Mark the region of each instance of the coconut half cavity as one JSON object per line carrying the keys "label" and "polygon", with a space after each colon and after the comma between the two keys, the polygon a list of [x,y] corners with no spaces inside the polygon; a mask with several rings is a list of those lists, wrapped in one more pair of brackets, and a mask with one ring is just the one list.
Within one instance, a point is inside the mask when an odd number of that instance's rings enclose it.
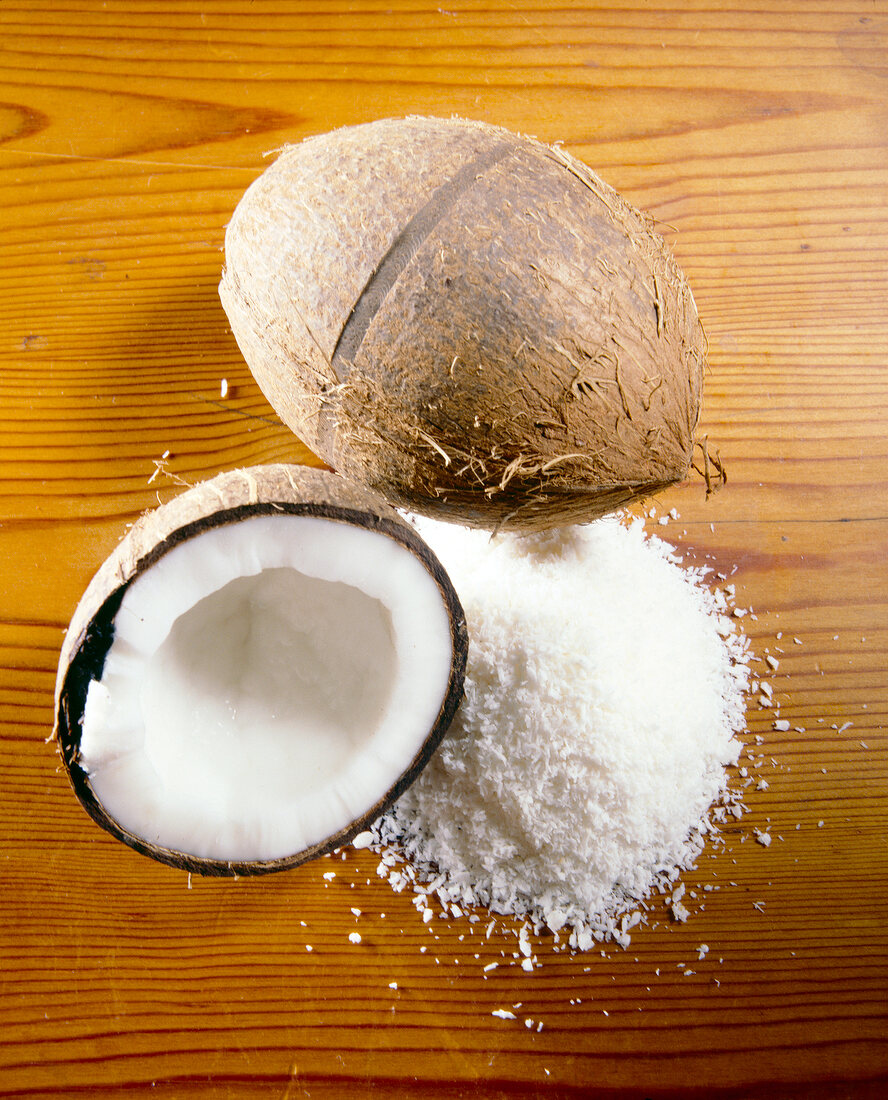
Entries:
{"label": "coconut half cavity", "polygon": [[[272,466],[222,476],[177,498],[174,517],[152,516],[117,549],[87,592],[87,624],[73,623],[60,670],[57,734],[74,788],[94,818],[133,846],[165,861],[207,873],[277,870],[343,843],[393,801],[417,775],[447,728],[460,697],[466,645],[462,611],[441,566],[415,532],[384,506],[329,473]],[[121,575],[133,574],[109,594],[100,577]]]}

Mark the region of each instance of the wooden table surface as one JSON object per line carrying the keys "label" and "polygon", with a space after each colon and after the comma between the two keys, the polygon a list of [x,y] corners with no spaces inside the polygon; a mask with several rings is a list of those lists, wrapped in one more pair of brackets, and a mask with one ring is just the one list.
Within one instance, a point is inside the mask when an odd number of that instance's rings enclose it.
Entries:
{"label": "wooden table surface", "polygon": [[[6,0],[0,7],[0,355],[0,1095],[132,1097],[872,1097],[888,1095],[887,715],[888,703],[888,7],[883,0],[626,0],[618,5],[560,0],[314,0],[310,3]],[[72,796],[48,738],[61,634],[90,575],[141,511],[220,469],[275,460],[313,461],[267,406],[237,351],[217,296],[224,227],[241,193],[280,144],[341,125],[406,113],[463,114],[562,143],[655,217],[691,281],[711,346],[703,428],[726,462],[729,485],[707,502],[697,480],[664,498],[682,517],[657,533],[732,576],[758,660],[769,650],[780,666],[769,678],[789,732],[774,730],[774,712],[750,701],[748,740],[768,789],[749,788],[746,816],[686,879],[691,919],[638,929],[630,947],[570,957],[540,946],[540,970],[483,970],[511,941],[471,935],[466,921],[422,923],[408,897],[390,892],[367,851],[257,880],[197,880],[135,854],[95,827]],[[514,1022],[490,1015],[520,1003]],[[754,828],[771,831],[770,848],[755,842]]]}

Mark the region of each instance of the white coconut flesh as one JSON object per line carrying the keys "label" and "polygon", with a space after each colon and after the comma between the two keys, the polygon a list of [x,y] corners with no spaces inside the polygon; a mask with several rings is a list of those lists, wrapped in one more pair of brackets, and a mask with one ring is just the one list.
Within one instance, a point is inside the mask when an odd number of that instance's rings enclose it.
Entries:
{"label": "white coconut flesh", "polygon": [[412,763],[432,729],[448,689],[452,657],[450,623],[439,586],[418,558],[394,539],[367,528],[307,515],[261,515],[208,530],[175,546],[128,586],[114,621],[114,636],[99,679],[90,682],[82,723],[79,761],[102,808],[124,829],[156,846],[209,859],[232,861],[280,860],[331,838],[373,808]]}

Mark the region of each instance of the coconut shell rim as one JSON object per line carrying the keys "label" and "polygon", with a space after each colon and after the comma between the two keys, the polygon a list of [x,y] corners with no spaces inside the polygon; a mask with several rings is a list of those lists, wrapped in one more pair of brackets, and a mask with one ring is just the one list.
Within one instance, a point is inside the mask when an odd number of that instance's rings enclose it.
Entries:
{"label": "coconut shell rim", "polygon": [[[200,516],[180,526],[138,559],[131,573],[100,603],[67,653],[67,666],[60,680],[53,735],[69,781],[82,806],[96,824],[134,850],[170,867],[210,877],[231,877],[266,874],[291,869],[345,845],[380,816],[400,797],[425,768],[450,726],[463,695],[468,649],[468,631],[464,611],[451,580],[436,554],[406,522],[346,506],[329,503],[270,500],[237,505]],[[451,661],[446,691],[435,720],[414,757],[392,786],[365,813],[322,841],[287,856],[266,860],[226,860],[201,856],[157,845],[125,828],[108,813],[93,790],[87,773],[79,764],[80,727],[89,683],[100,677],[113,639],[113,622],[128,586],[174,547],[213,528],[263,515],[298,515],[315,517],[373,530],[393,539],[419,558],[435,582],[444,601],[450,627]]]}

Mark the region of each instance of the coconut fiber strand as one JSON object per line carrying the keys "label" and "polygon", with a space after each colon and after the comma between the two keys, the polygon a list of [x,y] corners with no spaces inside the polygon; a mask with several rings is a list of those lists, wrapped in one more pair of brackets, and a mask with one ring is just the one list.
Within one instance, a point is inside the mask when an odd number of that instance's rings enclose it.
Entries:
{"label": "coconut fiber strand", "polygon": [[683,568],[667,545],[644,534],[643,524],[604,519],[594,524],[527,536],[491,536],[435,523],[422,523],[422,532],[447,567],[466,610],[471,641],[464,702],[431,764],[375,828],[377,837],[407,858],[388,875],[394,888],[436,889],[441,900],[527,918],[536,924],[569,931],[573,946],[590,947],[594,939],[613,938],[627,942],[625,914],[696,861],[710,828],[709,810],[727,797],[726,768],[737,760],[745,715],[747,641],[728,618],[725,598],[702,584],[704,571]]}

